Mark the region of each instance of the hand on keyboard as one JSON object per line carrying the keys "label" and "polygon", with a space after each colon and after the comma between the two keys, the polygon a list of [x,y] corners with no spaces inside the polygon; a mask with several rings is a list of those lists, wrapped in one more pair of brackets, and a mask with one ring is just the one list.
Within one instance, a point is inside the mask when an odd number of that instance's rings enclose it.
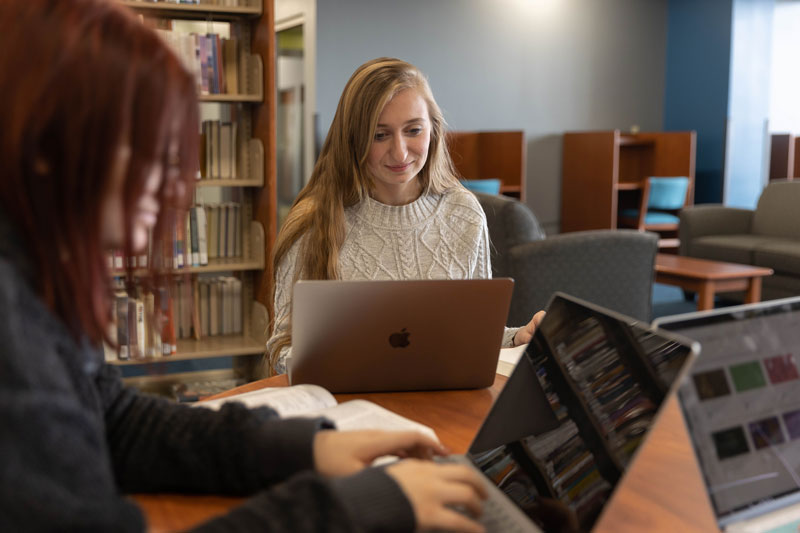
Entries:
{"label": "hand on keyboard", "polygon": [[483,501],[488,496],[480,474],[466,466],[455,464],[437,464],[429,461],[405,460],[386,467],[386,471],[399,485],[413,507],[418,529],[437,529],[470,533],[484,533],[484,527],[472,518],[453,509],[453,506],[465,508],[472,517],[479,517],[482,513]]}

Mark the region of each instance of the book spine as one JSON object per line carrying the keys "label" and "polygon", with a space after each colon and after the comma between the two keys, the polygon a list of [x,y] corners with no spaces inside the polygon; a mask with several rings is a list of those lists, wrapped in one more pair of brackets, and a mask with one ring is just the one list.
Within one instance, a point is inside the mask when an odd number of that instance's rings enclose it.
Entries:
{"label": "book spine", "polygon": [[119,360],[126,360],[130,359],[130,350],[128,332],[129,323],[128,318],[128,296],[124,294],[119,294],[116,299],[117,315],[117,339],[119,347]]}
{"label": "book spine", "polygon": [[136,318],[138,356],[142,358],[146,357],[147,351],[147,340],[145,316],[145,308],[143,300],[138,298],[133,301],[135,302]]}
{"label": "book spine", "polygon": [[191,242],[191,265],[196,267],[200,265],[199,252],[199,232],[197,216],[197,210],[193,206],[189,211],[190,220]]}
{"label": "book spine", "polygon": [[197,225],[198,244],[199,264],[202,266],[208,265],[207,228],[206,211],[205,206],[200,205],[194,208]]}
{"label": "book spine", "polygon": [[129,352],[130,358],[135,359],[140,358],[140,347],[138,343],[137,322],[137,317],[136,300],[132,297],[127,298],[127,311],[128,333]]}
{"label": "book spine", "polygon": [[227,225],[226,248],[226,257],[235,257],[236,245],[235,247],[236,231],[236,208],[235,204],[229,204],[227,211]]}
{"label": "book spine", "polygon": [[187,211],[183,220],[184,232],[184,248],[183,261],[184,265],[188,267],[192,265],[192,240],[191,231],[190,216]]}
{"label": "book spine", "polygon": [[209,335],[219,335],[219,318],[220,314],[219,303],[219,280],[215,278],[209,281]]}
{"label": "book spine", "polygon": [[206,205],[207,221],[207,226],[208,230],[207,235],[207,239],[208,255],[209,259],[216,259],[218,256],[218,217],[219,209],[217,205]]}
{"label": "book spine", "polygon": [[162,355],[168,356],[176,353],[177,349],[175,325],[174,300],[174,291],[164,287],[161,291],[161,298],[160,307],[164,315],[162,333],[161,331],[162,351]]}

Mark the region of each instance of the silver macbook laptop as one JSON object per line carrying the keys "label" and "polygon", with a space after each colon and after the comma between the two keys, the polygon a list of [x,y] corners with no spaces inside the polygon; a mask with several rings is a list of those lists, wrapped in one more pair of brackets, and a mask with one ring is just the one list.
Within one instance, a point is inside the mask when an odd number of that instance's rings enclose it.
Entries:
{"label": "silver macbook laptop", "polygon": [[335,393],[482,388],[493,384],[513,286],[513,279],[501,278],[473,280],[339,281],[299,281],[294,285],[292,327],[292,355],[289,365],[289,379],[292,384],[309,383],[320,385]]}
{"label": "silver macbook laptop", "polygon": [[557,292],[549,304],[546,316],[486,418],[465,456],[456,458],[479,469],[488,481],[490,496],[481,519],[489,531],[589,531],[596,523],[657,418],[665,399],[676,389],[698,352],[698,344],[602,308]]}
{"label": "silver macbook laptop", "polygon": [[692,442],[719,526],[726,531],[797,531],[800,526],[800,365],[800,297],[667,317],[657,320],[654,324],[701,342],[702,354],[679,395]]}

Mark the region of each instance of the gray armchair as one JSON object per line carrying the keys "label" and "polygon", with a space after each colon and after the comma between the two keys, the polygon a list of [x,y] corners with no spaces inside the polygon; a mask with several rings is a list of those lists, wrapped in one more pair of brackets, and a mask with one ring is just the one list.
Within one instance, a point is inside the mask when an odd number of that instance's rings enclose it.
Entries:
{"label": "gray armchair", "polygon": [[756,208],[752,210],[716,205],[700,205],[685,209],[681,212],[679,225],[680,255],[712,260],[746,264],[774,269],[774,275],[765,277],[762,283],[762,299],[767,300],[800,295],[800,192],[800,179],[786,181],[780,180],[770,181],[761,193]]}
{"label": "gray armchair", "polygon": [[509,198],[476,194],[487,215],[490,238],[493,245],[492,263],[493,277],[514,277],[515,284],[508,321],[509,326],[518,326],[526,323],[535,312],[545,307],[553,292],[560,291],[576,296],[640,320],[649,321],[651,316],[654,265],[658,239],[656,234],[631,230],[602,230],[575,232],[543,238],[544,234],[534,215],[524,204]]}

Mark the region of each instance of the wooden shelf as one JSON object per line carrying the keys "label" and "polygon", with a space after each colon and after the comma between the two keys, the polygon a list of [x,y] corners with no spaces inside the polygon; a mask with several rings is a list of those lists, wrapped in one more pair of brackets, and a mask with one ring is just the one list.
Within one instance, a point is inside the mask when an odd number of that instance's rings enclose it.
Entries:
{"label": "wooden shelf", "polygon": [[646,132],[634,134],[623,134],[618,130],[588,132],[565,132],[563,138],[561,194],[561,233],[600,229],[616,229],[618,225],[618,213],[626,209],[640,207],[642,195],[635,192],[644,189],[641,185],[646,178],[653,176],[687,176],[690,181],[688,196],[690,206],[692,202],[695,167],[696,133],[692,131],[678,132]]}
{"label": "wooden shelf", "polygon": [[123,378],[124,384],[149,393],[172,397],[172,385],[180,383],[188,383],[202,381],[217,381],[230,379],[240,377],[234,369],[220,369],[216,370],[206,370],[166,374],[151,375]]}
{"label": "wooden shelf", "polygon": [[263,180],[251,179],[202,179],[196,181],[196,187],[259,187],[263,186]]}
{"label": "wooden shelf", "polygon": [[263,341],[247,336],[228,336],[207,337],[200,340],[190,339],[181,339],[177,341],[177,353],[169,356],[151,358],[109,361],[110,364],[124,366],[129,365],[158,364],[171,362],[212,358],[219,357],[253,355],[262,354],[267,350]]}
{"label": "wooden shelf", "polygon": [[238,19],[244,17],[260,17],[262,13],[262,6],[260,0],[250,0],[252,5],[235,7],[215,5],[206,3],[198,4],[180,4],[168,2],[156,2],[128,0],[118,0],[121,4],[143,13],[151,13],[157,16],[168,16],[197,19],[206,19],[210,17],[218,19]]}
{"label": "wooden shelf", "polygon": [[199,95],[199,101],[207,103],[258,103],[263,100],[263,96],[259,95],[245,95],[239,94],[235,95],[229,94],[210,94],[206,95]]}
{"label": "wooden shelf", "polygon": [[650,139],[643,139],[631,136],[624,136],[620,135],[618,143],[621,146],[640,146],[645,147],[654,145],[654,140]]}
{"label": "wooden shelf", "polygon": [[463,178],[475,180],[482,179],[498,179],[502,182],[500,192],[525,201],[526,162],[526,145],[524,132],[520,130],[510,131],[452,131],[447,134],[447,146],[458,175]]}
{"label": "wooden shelf", "polygon": [[[253,257],[212,258],[208,260],[208,265],[187,267],[175,269],[169,273],[175,275],[224,272],[233,271],[254,271],[265,270],[265,239],[263,227],[256,221],[251,221],[249,231],[249,247]],[[123,269],[111,269],[111,276],[124,276],[127,272]],[[147,269],[141,268],[133,269],[133,276],[141,276],[147,273]]]}
{"label": "wooden shelf", "polygon": [[[238,94],[206,94],[197,96],[204,111],[214,104],[230,104],[236,107],[238,145],[236,153],[238,179],[197,180],[196,186],[235,189],[233,197],[240,201],[242,224],[241,257],[209,259],[208,265],[174,269],[175,276],[249,271],[247,275],[236,275],[242,282],[242,334],[206,338],[200,341],[190,339],[177,341],[177,354],[165,357],[114,362],[121,365],[143,365],[151,375],[125,379],[127,383],[145,388],[189,380],[203,379],[204,371],[189,373],[185,376],[172,374],[164,375],[170,367],[162,363],[219,357],[234,357],[232,363],[237,376],[248,379],[255,377],[256,366],[265,350],[269,319],[266,308],[268,275],[265,271],[266,262],[275,234],[276,206],[274,201],[276,180],[275,155],[275,103],[272,97],[275,91],[275,62],[274,3],[263,0],[236,0],[237,7],[222,6],[223,0],[204,0],[197,4],[185,4],[174,1],[124,0],[109,0],[131,9],[141,18],[164,19],[230,23],[232,32],[240,41]],[[125,269],[112,270],[113,275],[125,275]],[[146,269],[133,269],[133,275],[142,275]]]}

